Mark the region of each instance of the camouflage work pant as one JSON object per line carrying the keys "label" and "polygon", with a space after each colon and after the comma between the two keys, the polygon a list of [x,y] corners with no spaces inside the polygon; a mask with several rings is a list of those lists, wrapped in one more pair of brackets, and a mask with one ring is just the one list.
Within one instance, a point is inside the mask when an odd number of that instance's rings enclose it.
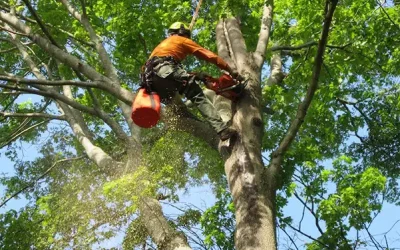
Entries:
{"label": "camouflage work pant", "polygon": [[227,123],[223,122],[220,116],[211,102],[204,94],[197,80],[196,82],[191,75],[187,73],[185,69],[180,65],[164,63],[154,68],[154,76],[151,88],[160,95],[161,100],[165,103],[173,97],[178,92],[185,95],[185,97],[194,103],[201,113],[216,131],[218,133],[227,127]]}

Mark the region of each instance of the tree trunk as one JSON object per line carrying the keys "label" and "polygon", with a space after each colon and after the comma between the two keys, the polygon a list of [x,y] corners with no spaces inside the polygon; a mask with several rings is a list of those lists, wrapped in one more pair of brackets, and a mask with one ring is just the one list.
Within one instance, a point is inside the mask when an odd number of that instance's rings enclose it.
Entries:
{"label": "tree trunk", "polygon": [[189,246],[186,238],[183,233],[181,233],[173,229],[168,223],[163,214],[161,205],[158,200],[151,198],[146,197],[141,199],[139,206],[140,213],[144,218],[144,224],[146,228],[151,236],[153,241],[158,245],[158,249],[173,250],[192,250]]}
{"label": "tree trunk", "polygon": [[[264,62],[265,49],[268,43],[272,17],[273,1],[267,1],[264,7],[261,29],[256,51],[248,54],[237,20],[233,18],[221,21],[217,26],[218,53],[226,60],[235,65],[239,72],[247,78],[248,84],[244,93],[237,103],[233,103],[232,114],[232,121],[234,127],[240,134],[220,144],[220,151],[225,161],[225,170],[235,207],[236,223],[235,245],[237,250],[262,249],[273,250],[277,248],[276,233],[276,198],[276,191],[280,184],[279,178],[282,168],[283,156],[293,141],[303,121],[317,88],[323,60],[323,56],[333,15],[338,1],[332,0],[326,2],[326,10],[324,24],[318,46],[312,77],[304,100],[300,103],[296,116],[278,147],[273,153],[270,165],[267,169],[262,162],[261,147],[264,126],[261,114],[261,69]],[[275,55],[271,64],[274,79],[268,84],[276,84],[282,79],[280,57]]]}
{"label": "tree trunk", "polygon": [[[247,80],[247,86],[242,96],[237,102],[232,104],[232,123],[239,135],[221,143],[219,149],[225,161],[225,170],[235,207],[236,226],[235,245],[236,250],[276,249],[275,210],[275,191],[263,177],[265,167],[262,161],[261,151],[263,131],[263,121],[261,113],[261,66],[263,62],[263,52],[256,54],[248,53],[236,19],[231,18],[220,22],[217,26],[217,42],[219,55],[230,64],[231,68],[236,68]],[[263,40],[259,44],[260,50],[266,47],[267,42]],[[263,39],[269,38],[266,34]]]}
{"label": "tree trunk", "polygon": [[[234,105],[233,125],[239,132],[239,137],[231,139],[220,146],[221,150],[227,152],[229,156],[225,162],[225,170],[235,207],[236,224],[235,245],[238,250],[247,249],[276,249],[275,216],[275,191],[267,191],[271,189],[267,182],[262,179],[264,168],[261,156],[262,121],[261,117],[259,99],[261,95],[260,85],[260,74],[246,66],[245,72],[249,75],[248,89],[241,100]],[[242,65],[238,68],[244,68]]]}

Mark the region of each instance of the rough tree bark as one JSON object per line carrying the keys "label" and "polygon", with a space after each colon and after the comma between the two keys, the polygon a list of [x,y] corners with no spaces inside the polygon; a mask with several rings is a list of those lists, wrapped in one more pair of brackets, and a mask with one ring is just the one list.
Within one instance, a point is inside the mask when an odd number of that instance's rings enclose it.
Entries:
{"label": "rough tree bark", "polygon": [[[265,51],[269,37],[268,33],[270,28],[272,5],[266,5],[263,19],[265,28],[260,35],[259,50],[255,53],[248,53],[237,20],[233,18],[221,20],[217,26],[218,52],[226,61],[233,61],[241,74],[246,76],[248,83],[243,97],[237,102],[232,105],[233,125],[239,132],[239,136],[231,139],[225,143],[220,143],[220,149],[225,161],[225,170],[235,206],[236,228],[235,243],[236,249],[274,249],[276,244],[274,218],[274,197],[268,196],[265,193],[267,183],[263,180],[262,175],[264,167],[261,154],[261,141],[263,133],[263,123],[261,111],[261,66],[263,62]],[[227,54],[231,58],[226,58]]]}
{"label": "rough tree bark", "polygon": [[[299,106],[296,116],[283,139],[272,155],[270,165],[266,168],[262,161],[261,148],[262,136],[264,131],[261,102],[261,69],[265,59],[264,57],[269,40],[273,9],[273,1],[266,1],[264,8],[259,39],[255,53],[248,52],[243,38],[241,34],[239,24],[235,18],[224,19],[219,22],[216,29],[218,52],[221,57],[248,79],[248,85],[242,98],[232,105],[232,117],[233,125],[239,132],[239,136],[232,138],[226,142],[219,145],[220,151],[225,161],[225,170],[235,207],[236,224],[235,243],[236,250],[277,249],[276,230],[276,193],[281,184],[279,180],[282,168],[283,156],[294,139],[303,121],[317,87],[330,25],[337,1],[326,1],[326,10],[324,24],[315,61],[312,78],[306,95],[303,101]],[[283,78],[282,65],[279,55],[274,55],[271,61],[271,75],[266,83],[271,85],[279,83]]]}
{"label": "rough tree bark", "polygon": [[[235,245],[237,250],[268,249],[276,249],[275,196],[280,184],[279,179],[284,154],[290,145],[303,121],[318,84],[318,79],[330,24],[338,0],[327,0],[327,12],[315,62],[313,74],[308,91],[287,133],[273,154],[268,169],[264,166],[261,153],[261,142],[264,131],[261,100],[261,69],[264,63],[272,22],[273,0],[267,0],[264,7],[258,44],[254,52],[248,52],[237,20],[233,18],[221,20],[217,26],[217,43],[219,55],[249,80],[243,97],[237,103],[231,103],[225,99],[210,92],[206,93],[222,113],[224,121],[232,118],[234,127],[239,131],[239,135],[219,144],[219,149],[225,162],[225,170],[236,210],[236,226]],[[30,23],[24,22],[12,11],[0,10],[0,22],[5,24],[9,33],[9,42],[13,43],[20,53],[36,79],[21,78],[10,74],[2,73],[0,79],[14,84],[0,84],[0,88],[8,89],[16,93],[31,93],[53,99],[59,109],[60,115],[41,113],[20,114],[2,113],[10,117],[17,116],[32,119],[36,117],[65,120],[91,160],[103,169],[122,164],[94,144],[93,137],[81,112],[85,112],[99,118],[112,129],[120,140],[124,142],[128,157],[125,169],[133,170],[140,165],[141,152],[138,129],[133,126],[129,116],[129,109],[133,96],[131,92],[121,87],[114,67],[100,39],[91,25],[82,6],[83,13],[79,13],[65,0],[60,0],[73,17],[78,20],[87,32],[100,59],[105,75],[98,72],[92,67],[67,52],[55,44],[49,33],[41,23],[37,15],[33,15],[46,36],[39,35],[28,25],[35,25],[35,20]],[[183,250],[191,249],[185,236],[175,231],[168,223],[162,212],[159,201],[150,197],[143,197],[139,209],[148,232],[159,249]],[[117,98],[131,133],[127,133],[102,110],[100,105],[94,108],[85,106],[74,100],[71,91],[71,86],[85,88],[90,93],[92,88],[102,89]],[[17,36],[24,36],[28,38],[56,61],[72,69],[88,80],[77,81],[48,79],[43,75],[26,50],[27,43],[21,43]],[[180,130],[190,132],[208,142],[212,147],[216,147],[216,135],[210,127],[188,115],[184,106],[178,106],[173,112],[180,115],[180,119],[165,119],[168,127]],[[279,56],[273,58],[271,65],[272,73],[269,84],[275,84],[281,80],[281,64]],[[95,96],[91,94],[93,102],[98,103]],[[30,5],[29,11],[34,11]]]}

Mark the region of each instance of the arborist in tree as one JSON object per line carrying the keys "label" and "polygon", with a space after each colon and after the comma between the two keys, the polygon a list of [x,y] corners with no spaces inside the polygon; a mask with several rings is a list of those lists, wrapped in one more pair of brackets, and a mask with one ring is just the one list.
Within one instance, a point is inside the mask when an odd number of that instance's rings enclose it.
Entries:
{"label": "arborist in tree", "polygon": [[175,22],[169,27],[168,32],[169,36],[164,40],[154,49],[145,65],[143,82],[145,82],[146,87],[158,94],[163,102],[167,102],[178,92],[184,95],[196,105],[199,110],[216,131],[222,140],[226,140],[238,132],[228,124],[230,123],[223,122],[220,116],[211,102],[204,94],[199,84],[201,82],[199,76],[195,74],[190,74],[186,71],[181,63],[186,57],[191,54],[198,58],[214,64],[222,70],[227,71],[231,76],[239,81],[243,79],[236,70],[234,70],[221,58],[212,52],[202,47],[190,39],[191,35],[190,29],[183,22]]}

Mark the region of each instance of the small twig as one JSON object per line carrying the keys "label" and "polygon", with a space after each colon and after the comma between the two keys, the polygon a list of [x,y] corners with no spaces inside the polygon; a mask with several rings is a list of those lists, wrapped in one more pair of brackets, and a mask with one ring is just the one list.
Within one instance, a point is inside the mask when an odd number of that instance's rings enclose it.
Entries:
{"label": "small twig", "polygon": [[379,0],[375,1],[377,2],[384,13],[388,18],[392,24],[400,30],[400,25],[396,24],[391,18],[390,16],[382,5],[380,1]]}
{"label": "small twig", "polygon": [[379,249],[383,247],[381,246],[380,245],[369,231],[367,227],[364,225],[364,229],[365,229],[374,245],[375,245],[376,249],[380,250]]}
{"label": "small twig", "polygon": [[[296,46],[289,46],[285,45],[281,46],[277,46],[271,47],[270,51],[289,51],[300,50],[306,48],[310,48],[310,47],[318,45],[318,42],[314,41],[311,41],[304,44]],[[327,48],[338,49],[344,49],[349,46],[352,45],[352,42],[344,45],[331,45],[327,44],[326,46]]]}
{"label": "small twig", "polygon": [[296,193],[294,193],[295,197],[304,205],[302,210],[302,214],[299,224],[299,228],[297,229],[301,230],[301,225],[304,218],[305,214],[306,205],[305,204]]}
{"label": "small twig", "polygon": [[144,52],[146,53],[146,56],[148,52],[147,47],[146,41],[142,34],[140,33],[138,33],[138,37],[142,44],[144,48]]}
{"label": "small twig", "polygon": [[[304,211],[307,207],[307,209],[314,217],[316,221],[316,225],[321,235],[325,234],[324,233],[320,226],[318,222],[318,218],[313,209],[308,206],[306,202],[308,201],[303,201],[297,193],[298,192],[294,192],[294,196],[302,203],[304,207],[303,208],[303,214],[304,212]],[[304,213],[303,216],[304,218]]]}
{"label": "small twig", "polygon": [[361,142],[365,142],[365,139],[358,134],[357,128],[356,124],[355,124],[352,116],[351,115],[352,114],[350,109],[346,106],[350,103],[348,103],[338,98],[336,98],[343,106],[347,111],[349,113],[351,117],[350,121],[353,127],[354,127],[354,131],[355,135]]}
{"label": "small twig", "polygon": [[356,234],[356,238],[355,243],[353,249],[354,250],[358,249],[357,248],[357,247],[359,240],[359,230],[357,230]]}
{"label": "small twig", "polygon": [[294,240],[288,233],[281,225],[278,225],[279,228],[287,235],[289,239],[295,247],[297,250],[299,249],[296,244]]}
{"label": "small twig", "polygon": [[390,249],[389,246],[386,235],[384,235],[385,240],[386,244],[386,249],[389,250]]}
{"label": "small twig", "polygon": [[296,46],[284,46],[286,45],[281,46],[277,46],[271,47],[270,51],[276,51],[283,50],[288,51],[299,50],[305,48],[306,48],[317,45],[319,44],[315,41],[311,41],[304,44]]}
{"label": "small twig", "polygon": [[322,246],[327,247],[327,249],[330,249],[328,245],[325,244],[319,240],[301,231],[289,224],[286,225],[288,226],[295,231],[312,240],[318,243]]}
{"label": "small twig", "polygon": [[24,130],[13,136],[6,142],[1,145],[0,144],[0,149],[4,147],[10,143],[15,140],[20,136],[25,133],[43,124],[49,122],[47,119],[46,121],[42,121],[36,124],[29,127]]}
{"label": "small twig", "polygon": [[26,36],[26,37],[30,35],[22,33],[7,29],[7,28],[0,26],[0,30],[3,30],[10,33],[22,36]]}
{"label": "small twig", "polygon": [[395,227],[398,222],[400,222],[400,220],[397,220],[391,227],[388,231],[387,231],[383,233],[375,235],[377,236],[382,235],[386,235],[387,234]]}

